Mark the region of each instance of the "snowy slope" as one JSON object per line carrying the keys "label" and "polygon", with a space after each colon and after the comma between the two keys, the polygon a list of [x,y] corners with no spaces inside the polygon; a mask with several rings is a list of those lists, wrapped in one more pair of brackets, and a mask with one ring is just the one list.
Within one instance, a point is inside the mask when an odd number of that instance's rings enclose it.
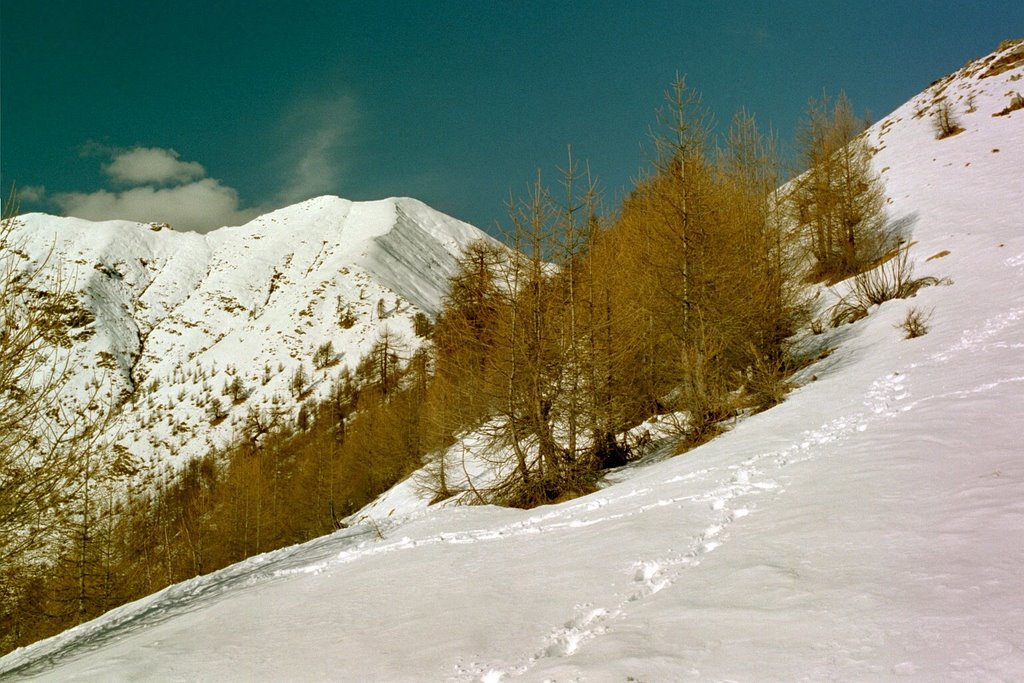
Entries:
{"label": "snowy slope", "polygon": [[[685,455],[615,473],[617,482],[588,497],[531,511],[454,507],[398,512],[177,585],[0,660],[0,672],[35,680],[319,680],[528,681],[825,680],[1007,681],[1024,679],[1024,451],[1024,180],[1024,109],[997,116],[1022,81],[1024,64],[990,77],[976,64],[908,103],[871,129],[895,219],[907,224],[918,274],[951,277],[953,285],[923,289],[915,299],[886,302],[863,320],[809,339],[835,351],[797,377],[802,385],[782,405],[743,421],[725,435]],[[926,113],[940,87],[960,108],[963,133],[937,141]],[[909,341],[894,328],[913,305],[933,312],[928,335]]]}
{"label": "snowy slope", "polygon": [[[417,343],[412,322],[415,313],[436,314],[458,257],[469,242],[489,238],[479,230],[406,198],[357,203],[327,195],[273,212],[240,227],[225,227],[205,235],[176,232],[164,226],[115,221],[97,223],[33,213],[22,217],[13,240],[36,263],[46,262],[46,274],[62,273],[63,285],[96,320],[69,331],[79,401],[86,403],[93,383],[101,384],[101,398],[124,403],[124,411],[111,429],[140,465],[172,463],[226,443],[240,428],[249,410],[291,418],[301,400],[322,395],[343,367],[354,367],[384,329],[403,339],[410,352]],[[339,362],[317,369],[312,361],[318,347],[330,341]],[[308,395],[297,396],[288,382],[300,364],[311,379]],[[238,376],[246,396],[226,396],[225,385]],[[215,398],[225,415],[218,421],[210,408]]]}

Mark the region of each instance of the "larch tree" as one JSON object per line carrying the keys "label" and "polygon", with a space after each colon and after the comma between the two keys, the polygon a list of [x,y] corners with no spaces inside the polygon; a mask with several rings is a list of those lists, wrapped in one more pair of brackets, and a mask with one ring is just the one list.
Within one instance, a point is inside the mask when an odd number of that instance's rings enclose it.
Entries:
{"label": "larch tree", "polygon": [[816,262],[814,275],[820,279],[836,281],[859,272],[891,246],[885,231],[885,195],[881,180],[871,167],[871,151],[862,132],[863,124],[857,120],[847,96],[841,93],[833,103],[827,96],[809,102],[805,120],[797,135],[801,161],[807,171],[793,181],[790,199],[794,218],[803,231],[811,252]]}
{"label": "larch tree", "polygon": [[16,640],[24,620],[34,616],[21,610],[35,572],[45,571],[51,559],[42,548],[63,546],[85,514],[88,521],[94,513],[89,509],[90,476],[105,451],[98,446],[101,432],[110,414],[97,380],[88,384],[81,411],[67,396],[76,390],[71,384],[69,331],[88,316],[72,286],[72,279],[58,268],[48,268],[49,255],[34,261],[25,248],[26,238],[18,235],[17,199],[13,190],[0,218],[0,620],[13,624],[10,637]]}

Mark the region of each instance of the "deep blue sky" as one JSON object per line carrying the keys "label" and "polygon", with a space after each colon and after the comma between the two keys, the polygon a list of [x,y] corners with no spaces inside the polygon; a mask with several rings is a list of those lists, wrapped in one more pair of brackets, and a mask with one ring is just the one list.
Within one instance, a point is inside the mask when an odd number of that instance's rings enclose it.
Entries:
{"label": "deep blue sky", "polygon": [[[676,73],[685,74],[723,126],[744,105],[788,143],[808,97],[845,88],[857,109],[882,117],[937,78],[994,49],[1002,39],[1024,36],[1024,2],[1016,1],[966,2],[689,1],[601,2],[397,2],[259,1],[188,2],[0,0],[0,181],[23,186],[22,209],[118,211],[131,192],[133,211],[173,212],[176,205],[213,199],[216,212],[240,217],[326,192],[360,200],[407,194],[488,230],[501,220],[510,190],[519,193],[541,168],[550,181],[572,143],[576,157],[588,160],[611,202],[621,196],[644,163],[646,140],[664,91]],[[137,146],[176,163],[198,162],[203,169],[149,180],[118,176],[108,165]],[[184,229],[178,214],[165,217]]]}

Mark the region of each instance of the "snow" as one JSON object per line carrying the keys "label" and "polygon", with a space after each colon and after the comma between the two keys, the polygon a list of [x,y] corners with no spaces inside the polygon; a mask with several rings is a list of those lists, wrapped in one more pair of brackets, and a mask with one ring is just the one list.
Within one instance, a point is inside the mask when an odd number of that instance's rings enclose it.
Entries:
{"label": "snow", "polygon": [[[108,403],[128,402],[108,433],[131,453],[143,474],[180,463],[231,441],[243,428],[249,410],[293,418],[303,400],[323,397],[343,368],[353,369],[385,330],[410,354],[421,341],[413,334],[415,314],[435,315],[464,248],[475,240],[493,240],[474,227],[437,212],[414,199],[396,198],[359,203],[327,195],[275,211],[242,226],[222,228],[207,234],[179,233],[165,227],[121,221],[96,222],[37,214],[23,215],[13,240],[52,279],[61,274],[64,284],[96,318],[69,351],[75,373],[68,399],[82,406],[91,402],[90,383],[97,379]],[[287,385],[291,375],[301,363],[313,380],[309,396],[296,397]],[[340,362],[317,370],[311,361],[318,348],[330,340]],[[224,394],[224,385],[237,373],[248,393],[238,404]],[[212,424],[206,408],[216,397],[228,414],[223,422]],[[351,326],[340,326],[341,310],[351,313]]]}
{"label": "snow", "polygon": [[[408,481],[352,521],[354,526],[310,543],[262,555],[208,576],[187,581],[0,659],[0,673],[35,680],[342,680],[507,681],[824,680],[1003,681],[1024,679],[1024,449],[1020,424],[1024,406],[1024,109],[997,118],[1024,67],[988,79],[969,73],[925,92],[872,129],[895,220],[907,220],[917,274],[950,277],[952,285],[925,288],[913,299],[886,302],[864,320],[805,340],[834,351],[795,377],[800,387],[774,409],[741,421],[723,436],[675,459],[659,454],[616,473],[607,488],[578,500],[528,511],[484,507],[424,506]],[[913,115],[940,87],[962,96],[974,90],[976,111],[960,114],[965,133],[936,141],[927,118]],[[907,341],[895,327],[913,305],[933,312],[927,335]]]}

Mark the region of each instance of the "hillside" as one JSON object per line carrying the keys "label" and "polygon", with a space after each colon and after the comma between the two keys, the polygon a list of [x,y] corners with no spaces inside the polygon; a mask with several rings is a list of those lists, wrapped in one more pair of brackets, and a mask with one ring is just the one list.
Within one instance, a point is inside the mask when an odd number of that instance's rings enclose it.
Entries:
{"label": "hillside", "polygon": [[[419,680],[490,681],[834,680],[1003,681],[1024,678],[1024,603],[1019,570],[1024,564],[1024,457],[1019,428],[1024,391],[1024,109],[1012,107],[1024,76],[1020,42],[936,83],[873,126],[868,133],[888,196],[888,217],[910,241],[916,273],[950,280],[906,300],[887,301],[857,323],[802,336],[798,342],[829,353],[793,377],[798,386],[781,405],[738,422],[729,432],[677,458],[667,458],[672,443],[609,475],[603,489],[582,498],[529,511],[485,507],[427,506],[404,487],[354,519],[352,527],[299,546],[279,550],[174,586],[0,659],[0,675],[37,680]],[[930,314],[927,334],[908,341],[897,327],[913,306]],[[943,98],[952,106],[961,131],[938,140],[932,118]],[[246,307],[262,298],[223,286]],[[320,243],[313,241],[295,262],[312,263]],[[823,309],[835,296],[824,289],[818,296]]]}
{"label": "hillside", "polygon": [[[458,256],[469,242],[489,238],[477,229],[407,198],[358,203],[327,195],[270,213],[242,226],[221,228],[205,235],[177,232],[167,226],[114,221],[98,223],[39,214],[21,216],[12,239],[30,263],[44,264],[43,276],[51,283],[59,280],[74,302],[61,315],[79,405],[90,401],[98,384],[100,400],[122,408],[110,431],[142,472],[174,465],[223,445],[241,431],[250,412],[271,419],[293,419],[302,402],[322,397],[343,368],[352,369],[386,329],[411,351],[419,342],[414,331],[415,315],[435,316]],[[300,366],[308,380],[300,387],[291,382]],[[329,341],[332,347],[316,359],[317,351]]]}

